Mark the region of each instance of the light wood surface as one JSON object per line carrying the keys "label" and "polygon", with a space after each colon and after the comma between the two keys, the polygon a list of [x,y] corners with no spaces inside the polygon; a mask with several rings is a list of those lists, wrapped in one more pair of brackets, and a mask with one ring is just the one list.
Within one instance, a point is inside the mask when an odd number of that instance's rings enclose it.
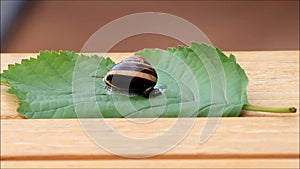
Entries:
{"label": "light wood surface", "polygon": [[[130,159],[111,154],[97,146],[87,135],[77,119],[52,120],[48,119],[21,119],[16,110],[18,103],[17,98],[7,93],[7,87],[1,87],[1,168],[41,168],[45,167],[56,168],[107,168],[111,167],[144,168],[152,168],[156,167],[165,168],[183,167],[196,168],[274,168],[299,168],[299,112],[292,114],[280,114],[245,111],[241,112],[243,117],[215,119],[220,122],[215,131],[205,143],[199,143],[200,134],[207,121],[214,119],[198,118],[184,139],[172,149],[158,156],[144,159]],[[283,107],[296,106],[299,110],[299,51],[265,51],[263,52],[232,52],[237,58],[238,62],[245,70],[249,78],[248,95],[250,104],[262,106]],[[165,132],[175,123],[176,119],[161,118],[151,122],[142,124],[130,119],[104,119],[115,131],[131,138],[149,138]],[[6,69],[8,64],[19,63],[23,58],[36,57],[36,54],[1,54],[1,72]],[[107,56],[118,62],[132,53],[112,53]],[[101,128],[99,133],[104,136],[103,139],[108,139],[109,131]],[[112,140],[112,146],[126,150],[126,146],[117,144]],[[175,135],[179,135],[187,131],[179,128]],[[97,119],[85,119],[86,122],[92,122]],[[182,122],[182,127],[190,124]],[[163,141],[168,143],[172,137]]]}
{"label": "light wood surface", "polygon": [[[295,158],[299,157],[299,118],[289,117],[262,117],[258,118],[244,117],[245,118],[225,118],[220,121],[217,128],[208,141],[202,144],[199,142],[201,132],[207,120],[206,118],[198,118],[195,122],[190,132],[184,130],[185,126],[190,126],[186,121],[178,121],[174,118],[162,118],[150,123],[143,124],[135,123],[126,119],[105,119],[106,122],[117,132],[131,138],[148,138],[153,137],[170,129],[174,123],[179,123],[182,129],[178,129],[174,135],[178,135],[187,134],[183,141],[178,144],[175,148],[163,154],[161,158],[178,158],[182,156],[186,156],[193,159],[202,158]],[[52,120],[44,119],[40,120],[30,119],[27,120],[17,119],[15,120],[3,120],[1,124],[2,132],[2,159],[6,160],[51,159],[63,160],[64,159],[96,159],[107,158],[112,159],[117,158],[116,155],[110,154],[93,143],[83,130],[78,120],[71,119],[65,120]],[[89,123],[93,125],[94,129],[90,129],[89,132],[97,132],[97,119],[82,119],[81,123]],[[108,139],[104,137],[110,134],[111,131],[104,128],[99,131],[103,139]],[[118,140],[111,140],[111,144],[121,149],[126,149],[128,145],[118,145]],[[163,141],[171,143],[174,137],[169,137]],[[145,151],[142,146],[141,151]]]}
{"label": "light wood surface", "polygon": [[201,159],[191,160],[187,159],[177,160],[164,160],[166,159],[158,160],[149,159],[143,160],[134,160],[128,159],[126,160],[79,160],[81,161],[72,160],[64,161],[66,160],[52,161],[47,160],[39,161],[5,161],[1,163],[1,167],[6,168],[41,168],[41,166],[45,166],[53,168],[173,168],[171,169],[178,168],[230,168],[228,169],[237,168],[248,168],[262,168],[272,169],[281,168],[299,168],[299,159],[236,159]]}
{"label": "light wood surface", "polygon": [[[2,120],[1,125],[1,143],[2,147],[1,152],[1,159],[4,167],[24,167],[33,168],[46,167],[82,167],[86,168],[93,167],[150,167],[176,167],[210,168],[214,167],[221,168],[243,167],[252,168],[284,168],[291,167],[295,168],[299,167],[299,118],[291,117],[261,117],[257,118],[249,117],[242,117],[238,118],[223,118],[217,128],[208,141],[202,144],[199,143],[199,136],[207,118],[198,118],[192,129],[184,139],[171,150],[158,156],[145,159],[129,159],[120,157],[103,150],[91,141],[83,131],[78,121],[73,119],[65,120],[24,120],[20,119],[10,120]],[[143,138],[153,136],[162,129],[167,129],[177,119],[158,119],[155,123],[142,126],[138,125],[136,126],[126,119],[105,119],[116,131],[130,137],[138,136]],[[112,145],[121,149],[126,149],[126,146],[120,146],[112,141]],[[105,140],[105,135],[109,134],[107,130],[103,130],[98,134],[102,134]],[[178,130],[177,135],[185,131]],[[84,119],[92,121],[96,119]],[[171,140],[164,140],[168,142]]]}

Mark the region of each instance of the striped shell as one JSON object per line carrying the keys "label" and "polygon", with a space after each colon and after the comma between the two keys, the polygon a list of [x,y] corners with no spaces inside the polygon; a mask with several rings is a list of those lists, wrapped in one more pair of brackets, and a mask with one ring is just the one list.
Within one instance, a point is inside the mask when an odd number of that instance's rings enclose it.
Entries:
{"label": "striped shell", "polygon": [[110,71],[108,72],[104,78],[104,80],[107,86],[111,87],[113,90],[124,91],[131,93],[133,93],[145,96],[145,97],[149,97],[150,93],[152,92],[151,96],[155,96],[160,94],[159,90],[154,88],[157,82],[157,74],[155,70],[148,61],[145,60],[145,58],[138,56],[132,56],[126,59],[112,67]]}

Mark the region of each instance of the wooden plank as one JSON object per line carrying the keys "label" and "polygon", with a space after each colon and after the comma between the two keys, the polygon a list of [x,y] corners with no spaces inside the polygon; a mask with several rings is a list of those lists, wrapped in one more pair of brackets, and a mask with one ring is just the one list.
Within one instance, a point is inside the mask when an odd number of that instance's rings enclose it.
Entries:
{"label": "wooden plank", "polygon": [[[7,87],[1,87],[1,119],[11,119],[9,120],[1,120],[1,168],[40,168],[44,167],[57,168],[117,168],[125,166],[131,168],[157,168],[176,168],[180,167],[191,168],[299,168],[299,114],[275,114],[256,112],[242,112],[242,116],[252,116],[242,118],[222,118],[216,130],[207,142],[199,144],[199,136],[207,118],[198,118],[192,129],[184,139],[171,150],[158,156],[146,159],[137,160],[122,158],[101,149],[88,137],[76,119],[60,120],[19,120],[15,118],[22,118],[16,111],[18,99],[7,93]],[[299,51],[266,51],[264,52],[232,52],[237,58],[238,62],[245,70],[249,78],[248,94],[250,103],[265,106],[299,106]],[[139,123],[130,119],[104,119],[114,130],[128,137],[145,138],[164,133],[177,119],[157,119],[151,123]],[[22,58],[36,57],[36,54],[1,54],[1,72],[10,64],[20,62]],[[110,53],[109,57],[118,62],[132,53]],[[110,131],[102,129],[100,133],[105,140]],[[112,141],[112,145],[120,149],[127,149],[128,147],[119,145]],[[179,130],[174,135],[179,135],[187,131]],[[169,143],[173,137],[169,137],[164,142]],[[88,121],[94,121],[97,119],[84,119]],[[254,117],[253,116],[269,116],[267,117]],[[159,147],[163,143],[155,144]],[[182,126],[188,125],[182,122]]]}
{"label": "wooden plank", "polygon": [[[244,68],[249,78],[248,95],[249,102],[255,105],[262,106],[285,107],[289,107],[294,106],[299,108],[299,51],[246,51],[244,52],[226,52],[226,54],[233,53],[237,58],[238,63]],[[1,119],[9,119],[22,118],[16,111],[18,101],[16,97],[7,93],[7,87],[1,86]],[[23,58],[36,57],[37,54],[30,53],[32,54],[1,54],[1,72],[7,68],[8,64],[20,63]],[[299,116],[299,111],[295,114],[282,114],[266,113],[245,111],[240,115],[245,116]],[[108,53],[107,56],[110,57],[117,62],[133,54],[134,53]]]}
{"label": "wooden plank", "polygon": [[205,159],[189,160],[185,159],[179,160],[162,160],[144,159],[140,160],[128,159],[126,160],[75,160],[67,160],[69,161],[61,160],[50,161],[45,160],[39,161],[3,161],[1,164],[1,168],[57,168],[125,168],[123,167],[130,168],[269,168],[299,168],[299,159]]}
{"label": "wooden plank", "polygon": [[[173,149],[156,157],[159,159],[185,159],[238,158],[299,158],[299,117],[262,117],[258,118],[248,117],[243,118],[222,118],[215,131],[211,136],[208,141],[202,144],[199,143],[200,134],[208,118],[197,118],[189,134],[185,130],[179,129],[174,133],[152,148],[159,148],[167,143],[171,143],[174,136],[179,136],[187,134],[183,141],[178,144]],[[1,160],[62,160],[117,159],[121,158],[98,147],[86,134],[77,119],[59,120],[50,120],[44,119],[36,120],[1,120]],[[140,123],[146,119],[134,119],[137,121],[132,121],[132,119],[104,119],[107,124],[115,131],[129,138],[146,138],[153,137],[159,134],[164,134],[176,122],[183,128],[190,125],[187,121],[178,121],[174,118],[160,118],[151,123]],[[107,140],[113,148],[120,150],[127,150],[130,142],[124,145],[117,144],[118,140],[111,140],[110,135],[112,131],[102,128],[97,128],[98,119],[86,119],[83,122],[92,124],[89,131],[98,134],[101,139]],[[139,148],[142,155],[148,151],[139,145],[134,145]]]}

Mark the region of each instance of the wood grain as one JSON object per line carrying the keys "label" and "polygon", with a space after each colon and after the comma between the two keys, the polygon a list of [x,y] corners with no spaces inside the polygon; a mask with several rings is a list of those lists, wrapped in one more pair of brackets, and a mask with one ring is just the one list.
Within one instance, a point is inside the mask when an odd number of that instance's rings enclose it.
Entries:
{"label": "wood grain", "polygon": [[134,160],[129,159],[125,160],[75,160],[63,160],[51,161],[47,160],[39,161],[3,161],[1,164],[1,168],[40,168],[44,167],[51,168],[121,168],[119,167],[126,168],[223,168],[221,169],[228,168],[268,168],[266,169],[274,168],[272,169],[281,168],[299,168],[299,159],[229,159],[204,159],[188,160],[184,159],[180,160],[155,160],[151,159],[141,160]]}
{"label": "wood grain", "polygon": [[[299,118],[291,117],[263,117],[258,118],[246,117],[242,118],[221,118],[215,131],[206,143],[200,143],[200,135],[208,118],[197,118],[192,127],[190,132],[183,129],[193,121],[189,119],[180,121],[175,118],[161,118],[149,123],[141,123],[144,119],[135,119],[135,121],[128,119],[103,119],[113,130],[113,131],[98,127],[99,119],[81,119],[80,121],[76,119],[61,120],[33,119],[24,120],[20,119],[10,120],[1,120],[2,147],[1,154],[1,160],[38,160],[47,159],[52,160],[103,159],[118,159],[119,157],[108,152],[97,146],[87,135],[95,133],[99,134],[100,139],[110,142],[110,146],[122,150],[126,150],[131,143],[129,142],[124,145],[118,144],[118,140],[115,140],[109,137],[112,132],[117,132],[131,139],[151,138],[161,134],[165,134],[176,122],[182,127],[158,144],[153,145],[153,149],[162,147],[166,144],[171,143],[173,138],[177,136],[183,136],[187,134],[183,141],[177,144],[176,147],[167,152],[163,153],[157,158],[172,159],[176,159],[185,158],[189,159],[214,158],[299,158]],[[147,149],[136,144],[135,146],[141,150],[137,153],[148,153]],[[89,124],[89,127],[81,127],[82,123]],[[210,118],[210,120],[219,120],[216,118]],[[128,150],[128,155],[136,155],[129,152]]]}

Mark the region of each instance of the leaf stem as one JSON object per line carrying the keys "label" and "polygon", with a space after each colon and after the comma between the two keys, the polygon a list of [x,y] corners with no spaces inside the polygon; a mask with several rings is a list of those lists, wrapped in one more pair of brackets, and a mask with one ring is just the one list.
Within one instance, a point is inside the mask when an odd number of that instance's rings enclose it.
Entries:
{"label": "leaf stem", "polygon": [[247,104],[246,103],[243,107],[244,110],[259,111],[267,112],[278,113],[294,113],[298,110],[294,107],[284,108],[273,108],[265,107],[255,106]]}

